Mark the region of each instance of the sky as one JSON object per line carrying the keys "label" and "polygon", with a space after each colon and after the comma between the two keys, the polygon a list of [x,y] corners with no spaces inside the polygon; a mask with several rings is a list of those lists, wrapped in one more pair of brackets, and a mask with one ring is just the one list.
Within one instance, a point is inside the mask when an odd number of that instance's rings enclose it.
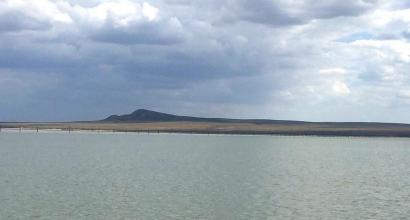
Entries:
{"label": "sky", "polygon": [[0,121],[60,121],[100,119],[112,114],[124,114],[142,108],[177,114],[209,117],[260,118],[317,121],[366,121],[410,123],[410,2],[399,0],[184,0],[156,0],[150,1],[128,0],[34,0],[0,0]]}

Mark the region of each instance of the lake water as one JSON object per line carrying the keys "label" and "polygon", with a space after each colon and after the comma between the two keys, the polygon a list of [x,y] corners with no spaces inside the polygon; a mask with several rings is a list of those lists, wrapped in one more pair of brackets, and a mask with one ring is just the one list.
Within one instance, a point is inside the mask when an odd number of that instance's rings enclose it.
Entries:
{"label": "lake water", "polygon": [[381,138],[246,136],[201,135],[80,133],[19,133],[2,131],[0,135],[0,219],[210,219],[214,220],[269,219],[406,219],[410,217],[410,139]]}

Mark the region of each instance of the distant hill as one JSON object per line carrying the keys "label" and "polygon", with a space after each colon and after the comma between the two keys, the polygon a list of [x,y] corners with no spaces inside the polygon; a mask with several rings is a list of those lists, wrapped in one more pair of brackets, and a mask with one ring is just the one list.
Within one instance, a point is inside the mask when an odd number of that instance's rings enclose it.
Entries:
{"label": "distant hill", "polygon": [[138,109],[130,114],[118,115],[112,115],[97,122],[118,123],[159,122],[202,122],[225,123],[244,123],[276,125],[310,125],[315,126],[320,125],[329,127],[340,128],[348,128],[352,127],[361,128],[374,128],[376,127],[381,128],[394,126],[395,127],[403,127],[410,128],[410,124],[392,123],[368,122],[310,122],[304,121],[282,120],[260,119],[242,119],[220,118],[193,117],[191,116],[182,116],[164,113],[145,109]]}
{"label": "distant hill", "polygon": [[130,114],[118,115],[112,115],[100,121],[105,122],[125,122],[123,123],[130,122],[179,122],[183,121],[192,122],[206,122],[229,123],[243,123],[266,124],[304,124],[310,122],[296,121],[277,120],[259,119],[240,119],[218,118],[206,118],[202,117],[182,116],[153,111],[145,109],[138,109]]}
{"label": "distant hill", "polygon": [[108,116],[106,119],[95,121],[59,122],[49,123],[24,123],[20,122],[8,123],[0,123],[0,132],[2,128],[27,129],[41,130],[42,129],[81,130],[106,130],[114,132],[154,132],[158,133],[162,132],[183,133],[214,134],[238,134],[267,135],[311,135],[334,136],[357,136],[380,137],[410,137],[410,124],[369,122],[313,122],[263,119],[240,119],[218,118],[208,118],[185,116],[181,116],[142,109],[138,109],[130,114]]}

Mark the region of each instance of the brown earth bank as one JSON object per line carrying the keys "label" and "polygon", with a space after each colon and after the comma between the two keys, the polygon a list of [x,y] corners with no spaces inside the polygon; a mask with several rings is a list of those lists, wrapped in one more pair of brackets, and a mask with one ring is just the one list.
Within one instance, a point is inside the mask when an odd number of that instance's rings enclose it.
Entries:
{"label": "brown earth bank", "polygon": [[410,137],[410,125],[404,124],[378,123],[317,123],[311,122],[291,124],[287,123],[269,123],[265,124],[261,123],[233,123],[177,121],[178,122],[134,122],[130,123],[106,122],[76,122],[54,123],[0,123],[0,128],[17,128],[38,130],[45,129],[57,129],[70,131],[75,130],[96,130],[118,132],[142,132],[165,133],[187,133],[210,134],[224,134],[271,135],[308,135],[331,136],[358,136],[381,137]]}

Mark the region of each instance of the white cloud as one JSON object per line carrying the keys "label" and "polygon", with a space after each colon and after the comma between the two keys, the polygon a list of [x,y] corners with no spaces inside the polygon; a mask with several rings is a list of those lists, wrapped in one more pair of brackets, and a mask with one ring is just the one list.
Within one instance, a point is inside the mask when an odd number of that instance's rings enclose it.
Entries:
{"label": "white cloud", "polygon": [[117,26],[127,26],[137,22],[152,21],[158,19],[159,9],[145,2],[141,4],[141,3],[131,1],[127,0],[120,0],[116,1],[105,1],[98,4],[93,7],[84,7],[77,5],[74,6],[69,9],[75,16],[79,22],[87,22],[91,25],[102,25],[108,22],[112,23]]}
{"label": "white cloud", "polygon": [[152,21],[156,19],[157,19],[158,15],[158,10],[159,12],[158,8],[154,7],[149,4],[145,2],[144,1],[142,11],[144,16],[148,18],[151,22]]}
{"label": "white cloud", "polygon": [[[372,1],[317,1],[309,0],[287,1],[213,0],[193,1],[95,0],[91,1],[39,0],[0,0],[0,67],[13,69],[15,79],[24,82],[24,77],[18,78],[20,69],[28,69],[34,74],[45,75],[49,72],[61,74],[66,91],[81,89],[89,93],[89,98],[83,104],[104,93],[117,106],[126,106],[130,108],[148,103],[160,105],[165,109],[175,106],[169,103],[191,104],[185,113],[208,112],[195,106],[206,106],[223,109],[223,105],[242,106],[244,112],[255,112],[256,117],[260,112],[273,118],[285,116],[289,119],[316,120],[329,113],[329,119],[361,120],[353,114],[358,109],[383,109],[371,116],[376,121],[387,117],[382,113],[398,103],[405,106],[399,97],[406,97],[410,86],[410,39],[406,34],[410,26],[409,9],[393,7],[386,0]],[[353,118],[345,118],[339,114],[350,111]],[[63,100],[68,94],[55,94]],[[347,35],[351,40],[337,41]],[[117,91],[113,95],[107,88]],[[242,115],[249,118],[255,115]],[[146,94],[138,96],[129,94]],[[99,91],[98,95],[91,90]],[[322,108],[323,112],[315,113]]]}
{"label": "white cloud", "polygon": [[66,13],[61,10],[60,9],[57,4],[47,0],[37,0],[33,1],[21,0],[6,0],[0,5],[1,11],[13,10],[17,10],[24,14],[26,14],[31,17],[38,19],[45,19],[49,21],[67,23],[71,23],[73,22],[70,16]]}
{"label": "white cloud", "polygon": [[350,90],[348,86],[343,82],[341,81],[335,81],[332,86],[333,92],[338,95],[345,95],[350,94]]}
{"label": "white cloud", "polygon": [[372,49],[376,56],[379,56],[380,58],[392,61],[396,61],[401,62],[410,63],[410,43],[407,42],[402,40],[359,40],[352,43],[355,46],[362,47],[360,48],[367,49]]}
{"label": "white cloud", "polygon": [[93,6],[88,7],[77,5],[66,7],[82,32],[87,34],[92,40],[102,42],[127,45],[138,44],[152,44],[165,45],[178,43],[183,41],[185,33],[183,26],[177,17],[173,16],[160,16],[160,9],[146,2],[139,2],[127,0],[112,0],[110,1],[104,1]]}
{"label": "white cloud", "polygon": [[381,9],[377,10],[369,16],[369,22],[376,27],[385,27],[391,23],[397,21],[395,22],[400,21],[405,23],[409,23],[410,21],[410,9],[394,10]]}
{"label": "white cloud", "polygon": [[398,92],[398,97],[406,99],[410,99],[410,90],[402,90]]}
{"label": "white cloud", "polygon": [[346,69],[342,68],[327,68],[325,69],[320,69],[319,72],[320,74],[327,75],[343,75],[347,73]]}

